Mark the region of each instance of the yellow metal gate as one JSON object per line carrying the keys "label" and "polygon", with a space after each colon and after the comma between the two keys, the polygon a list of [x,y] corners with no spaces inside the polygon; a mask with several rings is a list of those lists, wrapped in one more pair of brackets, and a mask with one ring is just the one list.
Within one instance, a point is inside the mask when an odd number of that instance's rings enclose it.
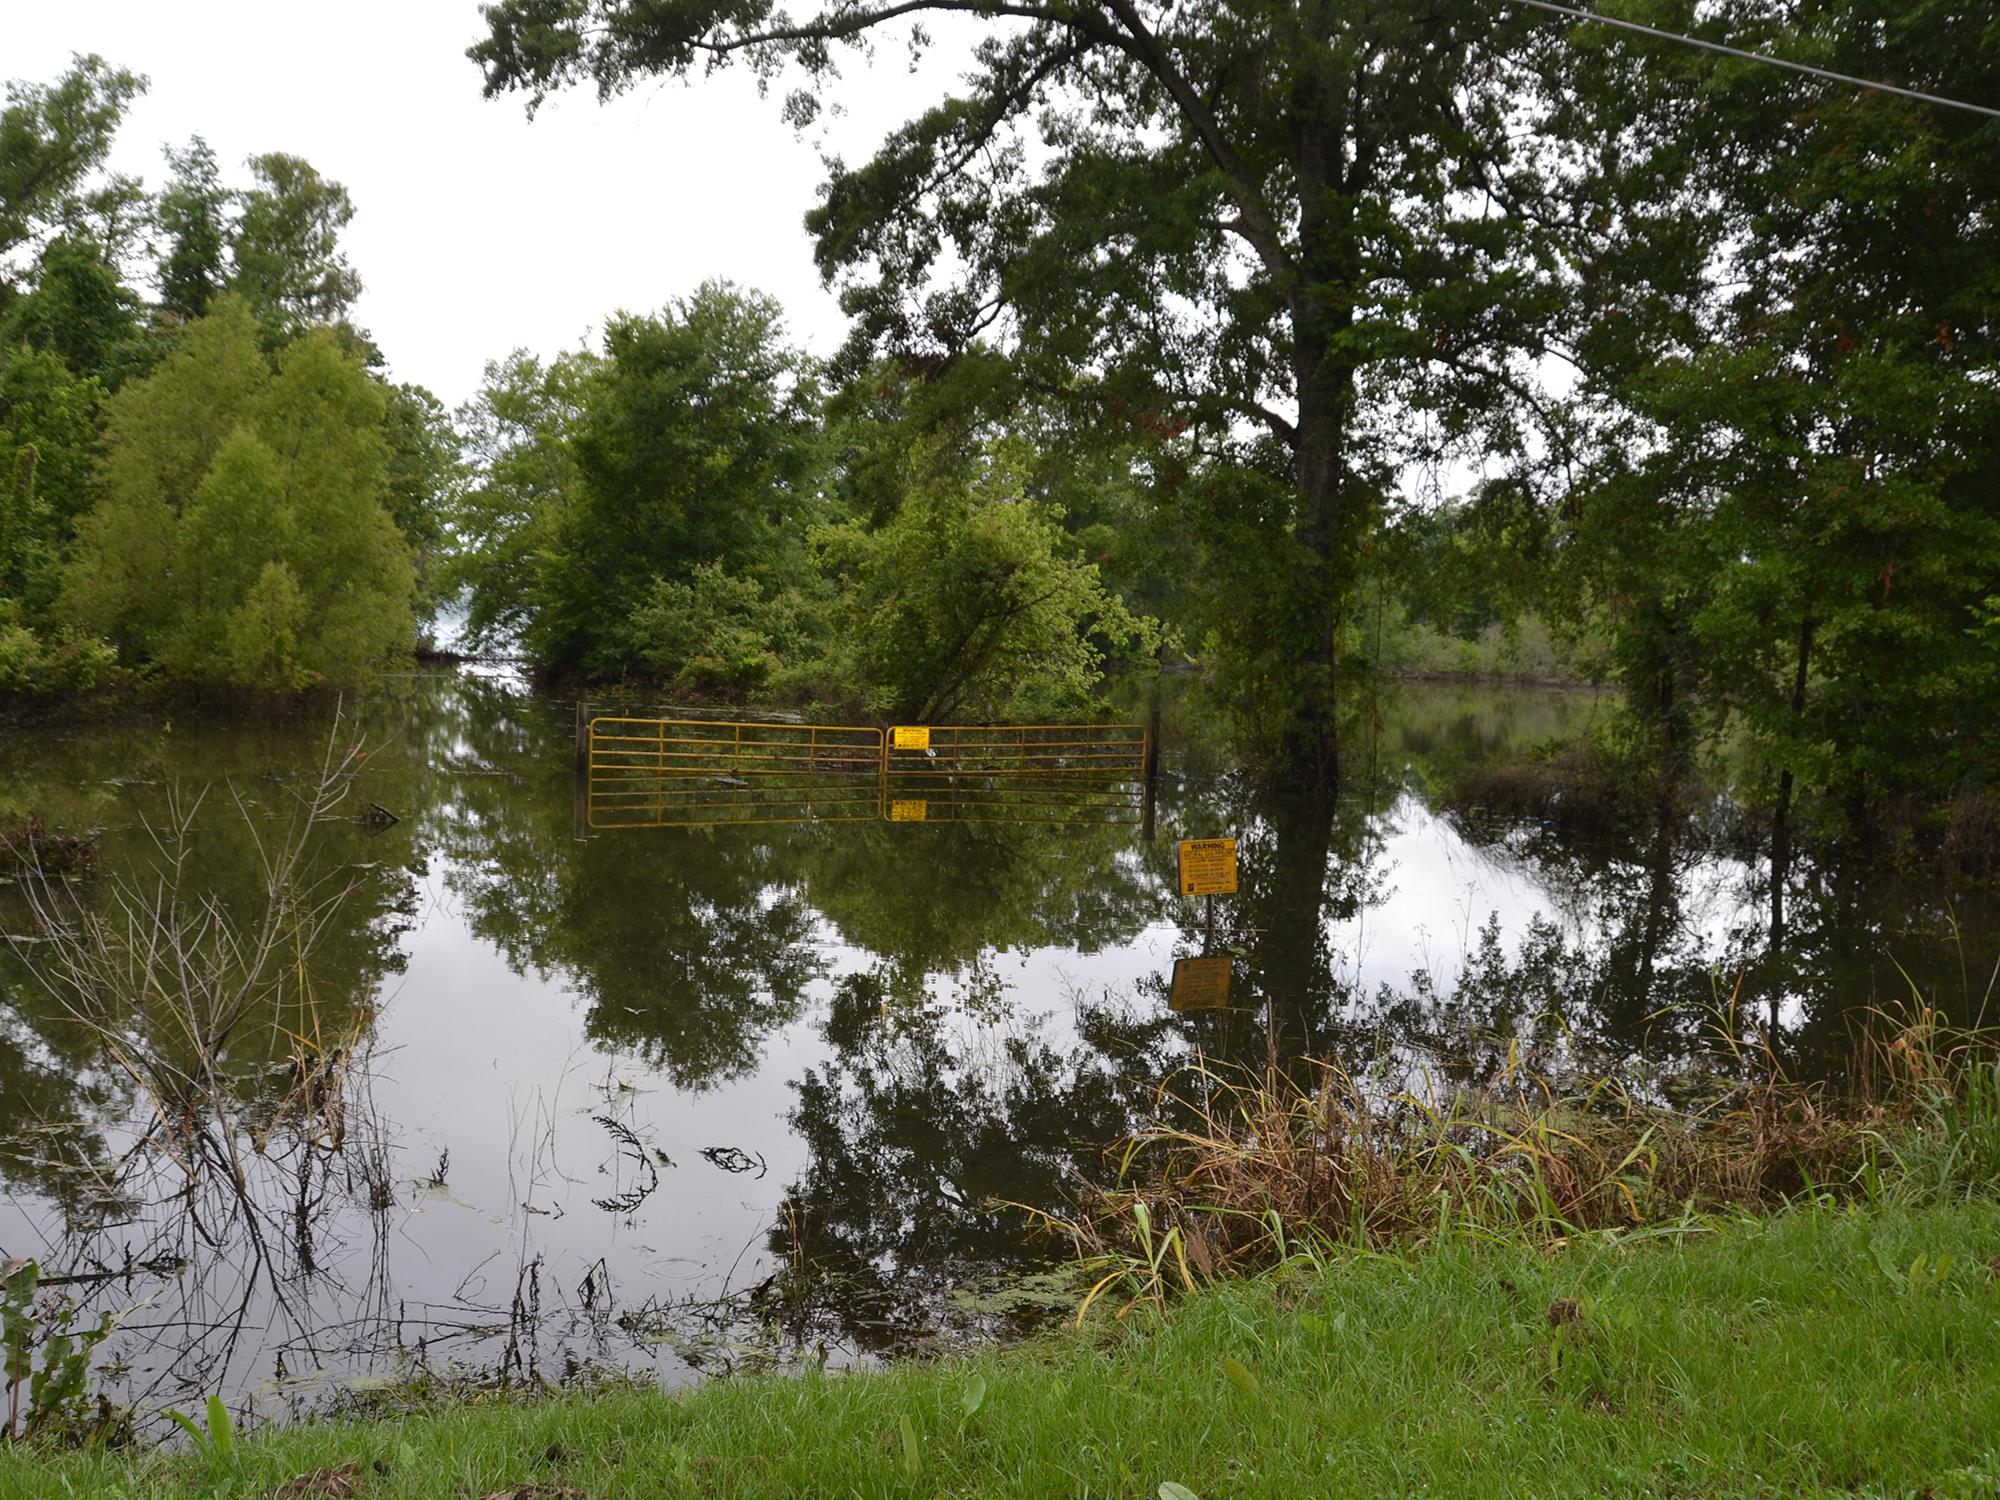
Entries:
{"label": "yellow metal gate", "polygon": [[879,816],[883,734],[879,728],[774,723],[599,717],[589,720],[587,767],[588,822],[592,828],[686,826],[733,822],[786,822],[810,819],[873,819]]}
{"label": "yellow metal gate", "polygon": [[1010,725],[852,726],[598,716],[588,719],[584,763],[587,823],[595,829],[880,819],[896,822],[1137,822],[1149,749],[1146,727],[1134,724]]}

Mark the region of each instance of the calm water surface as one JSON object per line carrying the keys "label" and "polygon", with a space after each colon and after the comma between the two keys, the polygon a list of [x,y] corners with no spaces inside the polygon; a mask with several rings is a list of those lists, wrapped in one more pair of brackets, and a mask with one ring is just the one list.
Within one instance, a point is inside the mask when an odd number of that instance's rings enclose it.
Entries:
{"label": "calm water surface", "polygon": [[[427,1372],[556,1380],[609,1365],[683,1382],[701,1371],[788,1356],[840,1360],[1027,1326],[1067,1292],[1035,1277],[1057,1252],[1026,1237],[1018,1204],[1061,1210],[1119,1137],[1150,1116],[1158,1084],[1196,1056],[1257,1066],[1307,1053],[1457,1076],[1489,1068],[1507,1037],[1607,1066],[1696,1064],[1759,939],[1760,870],[1731,851],[1730,816],[1675,846],[1481,807],[1481,771],[1585,726],[1602,707],[1588,695],[1413,687],[1390,702],[1357,791],[1323,805],[1271,795],[1170,745],[1150,837],[1135,795],[955,822],[866,820],[588,831],[572,771],[573,705],[470,670],[410,675],[362,704],[340,738],[377,747],[339,819],[318,830],[314,868],[348,886],[283,1013],[258,1014],[231,1037],[206,1137],[238,1160],[230,1174],[189,1158],[111,1042],[77,1023],[32,974],[51,946],[30,941],[0,955],[0,1257],[34,1255],[91,1309],[130,1310],[104,1357],[109,1394],[149,1412],[217,1390],[263,1416],[322,1406],[338,1393]],[[245,916],[262,910],[260,858],[327,750],[324,719],[0,733],[0,817],[103,830],[101,873],[76,888],[93,901],[181,856],[191,885]],[[1988,903],[1935,882],[1806,864],[1794,899],[1800,973],[1777,1001],[1784,1052],[1799,1072],[1838,1074],[1863,1010],[1922,992],[1952,1010],[1976,1007],[1994,957]],[[1174,888],[1177,839],[1239,836],[1244,889],[1207,915]],[[1177,1012],[1170,978],[1178,957],[1232,955],[1231,1008]],[[336,1055],[340,1084],[301,1110],[299,1057]],[[0,886],[0,930],[36,937],[23,891]],[[206,787],[184,844],[156,837]]]}

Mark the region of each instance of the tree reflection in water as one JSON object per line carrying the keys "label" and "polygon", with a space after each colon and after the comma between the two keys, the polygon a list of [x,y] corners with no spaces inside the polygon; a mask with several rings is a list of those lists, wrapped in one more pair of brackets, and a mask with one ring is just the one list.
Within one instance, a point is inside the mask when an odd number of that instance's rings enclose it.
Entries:
{"label": "tree reflection in water", "polygon": [[[1496,806],[1482,789],[1496,760],[1589,720],[1589,699],[1417,692],[1387,707],[1371,774],[1337,798],[1288,797],[1236,773],[1165,777],[1152,838],[1127,821],[794,824],[576,834],[570,706],[469,672],[413,675],[367,706],[361,737],[381,743],[362,794],[401,818],[388,829],[329,825],[322,856],[352,881],[310,964],[315,1034],[299,1014],[261,1014],[222,1050],[224,1118],[255,1214],[229,1218],[234,1176],[191,1178],[147,1125],[151,1104],[102,1043],[27,979],[33,943],[0,957],[0,1250],[48,1261],[102,1307],[154,1299],[109,1352],[131,1364],[125,1395],[262,1391],[266,1407],[323,1400],[311,1380],[464,1366],[519,1374],[606,1362],[679,1375],[771,1345],[867,1353],[931,1334],[1014,1328],[1038,1314],[994,1284],[1047,1262],[1022,1208],[1061,1212],[1109,1167],[1105,1149],[1155,1116],[1161,1081],[1192,1065],[1260,1070],[1311,1054],[1459,1083],[1491,1078],[1515,1048],[1583,1068],[1716,1070],[1715,1017],[1745,973],[1778,990],[1784,1057],[1801,1073],[1837,1075],[1859,1010],[1909,993],[1971,1008],[1994,953],[1990,900],[1826,847],[1800,849],[1784,973],[1758,971],[1761,892],[1726,798],[1675,817],[1586,822]],[[231,724],[0,739],[0,818],[38,808],[57,826],[102,827],[106,869],[143,872],[151,858],[143,825],[172,787],[228,780],[268,813],[313,754],[313,723]],[[254,909],[265,887],[251,820],[209,817],[193,834],[200,885],[234,910]],[[1174,841],[1230,833],[1239,839],[1241,894],[1216,902],[1214,926],[1174,888]],[[352,1035],[343,1128],[296,1109],[298,1035]],[[1176,1013],[1168,1001],[1175,958],[1233,955],[1231,1008]],[[17,900],[0,887],[0,929],[33,937]],[[1757,1038],[1766,1008],[1743,1005],[1732,1034]]]}

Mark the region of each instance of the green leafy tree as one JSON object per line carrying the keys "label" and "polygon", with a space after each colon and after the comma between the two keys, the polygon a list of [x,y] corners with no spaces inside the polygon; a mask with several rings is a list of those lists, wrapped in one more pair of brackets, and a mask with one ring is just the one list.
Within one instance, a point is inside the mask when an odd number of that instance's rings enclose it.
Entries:
{"label": "green leafy tree", "polygon": [[311,604],[291,567],[283,561],[266,561],[256,580],[225,620],[220,661],[225,663],[230,680],[283,691],[296,691],[313,683],[316,674],[305,664],[305,641],[308,636]]}
{"label": "green leafy tree", "polygon": [[911,453],[921,449],[971,464],[993,443],[1009,438],[1025,491],[1054,507],[1077,555],[1097,562],[1106,587],[1146,613],[1177,623],[1189,607],[1186,583],[1200,565],[1200,549],[1170,500],[1162,472],[1181,468],[1171,432],[1141,414],[1107,408],[1089,388],[1043,386],[1021,362],[980,342],[942,363],[882,357],[849,377],[829,395],[823,415],[834,471],[829,486],[835,511],[876,527],[894,516],[907,493]]}
{"label": "green leafy tree", "polygon": [[184,149],[165,148],[171,175],[156,204],[157,223],[164,240],[158,266],[161,306],[185,319],[201,318],[226,285],[229,273],[227,261],[231,231],[230,211],[234,195],[223,185],[215,153],[201,137],[195,135]]}
{"label": "green leafy tree", "polygon": [[1156,633],[1103,587],[1096,566],[1075,557],[1055,508],[1024,493],[1019,453],[1002,447],[970,475],[952,465],[926,466],[921,451],[906,496],[891,520],[873,530],[854,522],[820,531],[815,542],[836,583],[835,630],[844,676],[871,703],[913,722],[968,716],[1041,716],[1088,710],[1110,649],[1150,654]]}
{"label": "green leafy tree", "polygon": [[235,657],[235,614],[263,578],[265,561],[286,555],[296,542],[285,494],[287,474],[277,455],[263,439],[244,427],[223,443],[174,527],[168,572],[177,586],[173,607],[174,628],[162,643],[159,659],[169,675],[182,680],[201,680]]}
{"label": "green leafy tree", "polygon": [[388,446],[388,471],[385,504],[410,548],[420,581],[420,608],[425,615],[433,613],[442,597],[447,523],[466,475],[461,439],[448,411],[433,393],[418,384],[384,384],[385,436]]}
{"label": "green leafy tree", "polygon": [[622,652],[616,628],[657,578],[687,580],[698,566],[720,560],[741,575],[776,585],[796,576],[805,563],[805,534],[816,514],[814,391],[805,359],[783,341],[780,308],[772,298],[711,282],[655,318],[615,317],[605,332],[606,362],[574,444],[582,502],[569,512],[563,540],[567,563],[549,576],[548,607],[536,625],[550,659],[562,665],[616,666]]}
{"label": "green leafy tree", "polygon": [[569,510],[579,502],[580,481],[573,446],[601,360],[589,352],[572,352],[546,363],[519,349],[503,361],[488,362],[480,392],[460,414],[470,475],[449,515],[452,546],[443,584],[447,591],[464,595],[466,636],[476,645],[512,644],[527,638],[541,608],[541,574],[552,561]]}
{"label": "green leafy tree", "polygon": [[141,321],[141,298],[127,286],[103,249],[92,241],[64,236],[51,241],[40,255],[33,286],[13,301],[0,322],[0,341],[55,352],[75,374],[96,376],[112,389],[151,360]]}
{"label": "green leafy tree", "polygon": [[630,616],[627,629],[631,654],[672,686],[705,692],[756,691],[779,683],[806,659],[807,636],[799,599],[788,591],[774,598],[754,579],[735,575],[719,560],[697,566],[687,580],[658,578]]}
{"label": "green leafy tree", "polygon": [[[1612,629],[1629,699],[1668,749],[1735,730],[1768,766],[1760,797],[1772,815],[1769,951],[1784,949],[1796,806],[1803,789],[1840,822],[1870,822],[1906,798],[1926,802],[1993,782],[1991,679],[1973,628],[2000,554],[1999,244],[1989,207],[2000,188],[2000,136],[1961,112],[1694,52],[1584,34],[1578,134],[1621,143],[1594,162],[1585,190],[1605,206],[1578,226],[1584,276],[1574,310],[1587,402],[1597,407],[1605,441],[1588,477],[1564,504],[1557,540],[1572,579]],[[1941,95],[1980,99],[2000,61],[2000,33],[1965,27],[1949,7],[1803,0],[1780,7],[1726,5],[1702,20],[1717,38],[1867,77],[1904,80]]]}
{"label": "green leafy tree", "polygon": [[[200,318],[226,289],[250,300],[277,343],[305,328],[342,324],[360,293],[361,280],[341,250],[340,238],[356,213],[350,193],[342,184],[325,178],[304,158],[277,152],[249,157],[250,186],[238,188],[225,184],[215,152],[197,135],[183,148],[165,150],[171,177],[154,202],[153,216],[158,235],[156,271],[162,308],[182,319]],[[370,344],[368,363],[379,362]]]}
{"label": "green leafy tree", "polygon": [[385,506],[390,478],[381,387],[326,331],[301,336],[268,363],[249,307],[238,298],[224,298],[209,317],[192,324],[172,357],[112,400],[100,500],[78,527],[78,546],[68,569],[67,610],[84,625],[107,634],[133,664],[155,664],[173,679],[289,690],[311,683],[352,683],[363,679],[411,641],[414,579],[406,546]]}
{"label": "green leafy tree", "polygon": [[271,381],[270,367],[257,342],[258,330],[246,304],[231,298],[185,332],[175,352],[148,378],[125,389],[107,412],[106,452],[100,476],[102,498],[79,523],[78,550],[67,571],[67,610],[111,639],[128,661],[151,662],[163,650],[176,609],[171,582],[172,548],[179,521],[218,453]]}
{"label": "green leafy tree", "polygon": [[101,167],[128,105],[146,86],[142,77],[113,67],[95,55],[77,55],[70,69],[48,86],[17,80],[6,84],[6,105],[0,112],[0,311],[4,309],[12,288],[6,278],[7,261],[18,248],[39,243],[53,226],[73,220],[91,194],[90,182]]}
{"label": "green leafy tree", "polygon": [[0,486],[0,595],[22,600],[38,610],[46,606],[54,590],[53,569],[74,518],[87,507],[93,466],[96,460],[103,388],[94,378],[79,378],[54,352],[16,346],[0,351]]}
{"label": "green leafy tree", "polygon": [[900,128],[865,165],[836,164],[810,219],[820,265],[856,318],[856,345],[946,361],[983,334],[1003,338],[1046,386],[1088,385],[1124,410],[1265,478],[1265,522],[1281,541],[1258,560],[1259,602],[1236,615],[1261,633],[1250,645],[1279,685],[1285,758],[1302,772],[1337,775],[1338,681],[1350,598],[1394,468],[1408,456],[1409,409],[1433,410],[1445,437],[1504,454],[1521,446],[1511,423],[1489,420],[1512,407],[1550,307],[1542,290],[1547,198],[1532,160],[1535,70],[1546,33],[1517,9],[1495,3],[1166,6],[1137,0],[1024,0],[985,10],[943,0],[781,11],[768,0],[726,6],[703,0],[496,0],[483,8],[490,33],[472,49],[491,94],[522,88],[534,99],[581,80],[610,95],[652,75],[689,76],[741,59],[766,76],[795,63],[806,77],[786,106],[795,123],[812,119],[846,49],[865,49],[890,25],[922,27],[933,14],[985,18],[968,86]]}
{"label": "green leafy tree", "polygon": [[408,648],[413,635],[411,608],[414,580],[407,547],[387,509],[389,473],[382,389],[328,333],[299,338],[279,355],[274,381],[254,417],[259,432],[284,462],[285,489],[295,540],[283,559],[293,569],[311,610],[304,665],[318,678],[334,683],[357,681],[384,660]]}
{"label": "green leafy tree", "polygon": [[[685,664],[664,662],[660,609],[713,564],[774,594],[799,579],[807,565],[806,533],[818,516],[816,394],[807,362],[783,342],[778,305],[767,297],[712,282],[657,317],[619,316],[607,328],[603,358],[569,358],[546,368],[522,355],[493,372],[469,422],[486,477],[468,496],[459,528],[468,553],[458,572],[472,591],[471,627],[482,638],[512,628],[535,660],[552,667],[618,671],[643,654],[666,671]],[[634,636],[634,613],[644,609],[644,627]]]}
{"label": "green leafy tree", "polygon": [[362,290],[360,279],[339,248],[339,236],[353,218],[355,208],[345,186],[325,178],[302,158],[279,152],[251,157],[249,164],[255,185],[238,195],[238,213],[230,235],[231,289],[243,295],[284,333],[343,320]]}

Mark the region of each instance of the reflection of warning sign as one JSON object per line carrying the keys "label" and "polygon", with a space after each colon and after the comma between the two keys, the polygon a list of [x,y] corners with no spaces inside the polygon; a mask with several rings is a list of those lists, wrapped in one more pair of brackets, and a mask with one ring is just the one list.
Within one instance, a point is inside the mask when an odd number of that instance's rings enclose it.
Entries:
{"label": "reflection of warning sign", "polygon": [[1235,893],[1238,888],[1236,841],[1233,837],[1201,840],[1184,840],[1179,843],[1179,888],[1184,895],[1197,896]]}
{"label": "reflection of warning sign", "polygon": [[928,804],[926,799],[897,799],[891,801],[889,810],[891,822],[917,822],[926,821]]}
{"label": "reflection of warning sign", "polygon": [[1171,1007],[1175,1012],[1227,1008],[1233,967],[1232,957],[1225,955],[1178,958],[1174,967],[1170,999]]}
{"label": "reflection of warning sign", "polygon": [[928,750],[930,746],[930,726],[893,726],[892,731],[892,748],[896,750]]}

